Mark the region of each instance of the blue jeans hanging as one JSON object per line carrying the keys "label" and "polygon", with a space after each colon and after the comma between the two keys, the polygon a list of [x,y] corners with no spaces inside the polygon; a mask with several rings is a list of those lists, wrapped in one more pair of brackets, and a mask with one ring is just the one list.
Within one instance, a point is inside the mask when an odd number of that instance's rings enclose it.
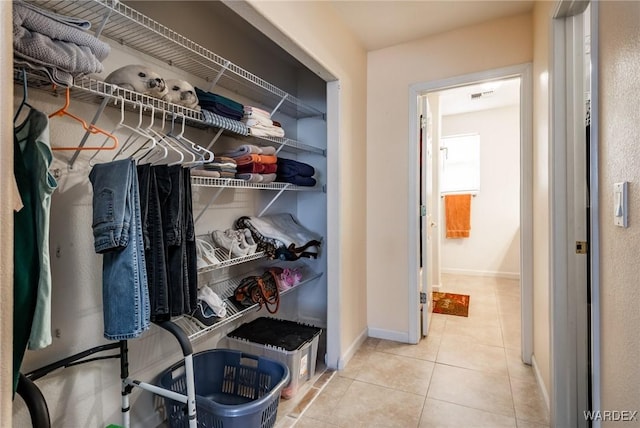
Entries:
{"label": "blue jeans hanging", "polygon": [[93,230],[95,252],[103,254],[103,299],[104,337],[111,340],[124,340],[138,337],[149,328],[150,309],[142,230],[137,173],[134,160],[125,159],[108,163],[95,165],[89,175],[93,188]]}

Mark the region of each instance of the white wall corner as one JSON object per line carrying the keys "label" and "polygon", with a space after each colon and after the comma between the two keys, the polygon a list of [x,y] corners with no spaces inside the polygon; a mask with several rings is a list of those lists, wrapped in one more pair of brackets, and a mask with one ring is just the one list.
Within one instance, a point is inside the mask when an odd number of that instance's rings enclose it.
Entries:
{"label": "white wall corner", "polygon": [[547,410],[548,414],[550,414],[550,400],[548,392],[546,388],[537,364],[536,359],[534,354],[532,357],[532,366],[537,384],[540,391],[543,396],[544,400]]}
{"label": "white wall corner", "polygon": [[368,336],[366,327],[358,336],[355,341],[351,344],[344,354],[340,357],[338,361],[338,365],[337,370],[344,370],[347,364],[355,354],[367,338]]}
{"label": "white wall corner", "polygon": [[387,340],[403,343],[410,343],[409,338],[408,332],[393,331],[389,330],[374,328],[369,328],[368,333],[369,337]]}

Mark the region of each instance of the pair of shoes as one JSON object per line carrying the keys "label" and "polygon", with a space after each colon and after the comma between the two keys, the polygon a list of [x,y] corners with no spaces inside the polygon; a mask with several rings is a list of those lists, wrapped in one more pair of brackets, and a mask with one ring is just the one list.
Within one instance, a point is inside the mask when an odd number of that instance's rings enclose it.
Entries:
{"label": "pair of shoes", "polygon": [[220,260],[215,256],[215,249],[210,243],[205,240],[200,238],[196,238],[196,244],[197,266],[198,269],[204,268],[212,265],[219,264]]}
{"label": "pair of shoes", "polygon": [[204,300],[198,300],[196,308],[192,313],[185,315],[188,317],[198,325],[202,328],[207,328],[215,324],[220,319]]}
{"label": "pair of shoes", "polygon": [[229,258],[234,257],[241,257],[255,253],[257,249],[257,245],[248,229],[241,229],[237,230],[233,229],[228,229],[224,231],[217,230],[213,231],[211,235],[214,242],[221,247],[226,248],[229,252]]}

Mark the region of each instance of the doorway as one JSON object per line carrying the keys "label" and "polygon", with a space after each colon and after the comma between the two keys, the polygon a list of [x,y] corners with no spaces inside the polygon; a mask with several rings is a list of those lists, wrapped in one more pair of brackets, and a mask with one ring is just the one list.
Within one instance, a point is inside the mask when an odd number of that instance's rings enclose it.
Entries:
{"label": "doorway", "polygon": [[[439,164],[440,157],[434,148],[428,148],[428,141],[433,142],[442,129],[441,121],[435,118],[443,116],[432,109],[439,109],[441,105],[429,100],[429,95],[454,91],[464,92],[473,85],[482,92],[488,92],[483,101],[490,101],[490,86],[510,81],[518,81],[519,127],[519,137],[517,142],[519,151],[519,176],[515,180],[519,185],[518,205],[520,230],[518,243],[521,296],[521,339],[522,361],[531,364],[532,346],[532,216],[531,206],[532,186],[531,75],[531,65],[526,64],[517,66],[477,73],[440,81],[421,83],[410,87],[410,117],[411,135],[415,136],[414,141],[422,141],[416,157],[420,161],[410,162],[411,176],[419,177],[422,165],[431,166],[431,171],[435,171]],[[416,254],[416,258],[410,260],[410,299],[409,338],[411,343],[418,343],[421,334],[428,334],[430,309],[420,313],[419,298],[430,300],[431,286],[439,284],[442,251],[438,246],[440,231],[433,231],[440,223],[440,175],[432,174],[430,185],[421,186],[419,180],[410,184],[409,202],[411,207],[410,212],[416,212],[415,206],[420,206],[418,220],[411,223],[409,229],[409,241],[414,250],[409,254]],[[428,197],[425,191],[432,188],[432,196]],[[420,140],[421,134],[428,137]],[[427,119],[419,121],[421,115]]]}

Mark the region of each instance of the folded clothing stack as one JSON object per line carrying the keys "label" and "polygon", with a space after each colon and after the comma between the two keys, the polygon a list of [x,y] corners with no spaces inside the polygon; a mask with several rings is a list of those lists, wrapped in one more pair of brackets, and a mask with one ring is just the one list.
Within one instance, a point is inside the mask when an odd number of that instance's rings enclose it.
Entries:
{"label": "folded clothing stack", "polygon": [[269,146],[261,147],[248,144],[240,146],[233,151],[224,154],[224,156],[234,159],[237,165],[236,174],[236,178],[257,183],[267,183],[275,181],[276,177],[277,163],[276,148]]}
{"label": "folded clothing stack", "polygon": [[13,40],[14,56],[17,63],[31,66],[35,68],[44,69],[54,82],[68,87],[73,85],[74,77],[103,71],[102,61],[107,57],[110,51],[110,46],[87,32],[91,25],[89,21],[69,17],[51,12],[21,1],[13,1]]}
{"label": "folded clothing stack", "polygon": [[305,163],[290,159],[282,158],[278,158],[277,163],[277,180],[281,182],[291,183],[300,186],[305,186],[312,187],[316,185],[316,181],[313,177],[315,170],[312,166]]}
{"label": "folded clothing stack", "polygon": [[196,94],[198,98],[200,107],[204,109],[224,117],[239,121],[243,118],[244,114],[243,105],[235,101],[220,95],[204,91],[196,87]]}
{"label": "folded clothing stack", "polygon": [[250,135],[262,137],[266,136],[271,137],[284,137],[285,133],[279,123],[271,120],[270,112],[251,106],[244,106],[243,110],[244,114],[242,120],[247,125]]}
{"label": "folded clothing stack", "polygon": [[214,172],[218,172],[220,178],[235,178],[237,165],[236,166],[236,161],[232,158],[223,156],[216,157],[212,162],[204,164],[202,169],[205,171]]}

